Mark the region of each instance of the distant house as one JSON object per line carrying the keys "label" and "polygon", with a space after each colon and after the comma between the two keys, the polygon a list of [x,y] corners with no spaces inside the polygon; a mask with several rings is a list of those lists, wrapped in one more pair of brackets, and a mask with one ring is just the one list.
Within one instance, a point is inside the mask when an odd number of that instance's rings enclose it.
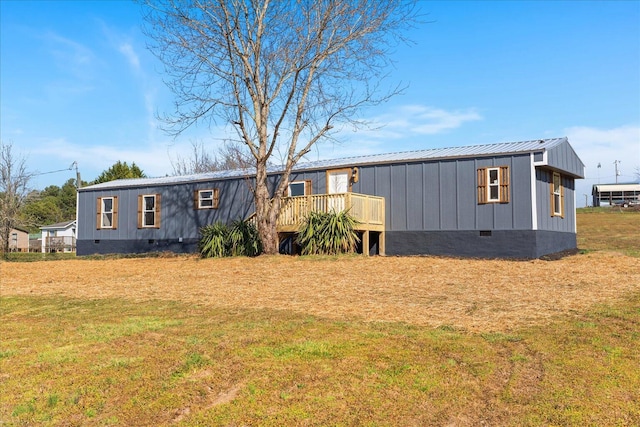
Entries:
{"label": "distant house", "polygon": [[[359,229],[362,239],[362,252],[367,254],[410,255],[434,254],[473,257],[535,258],[548,254],[576,248],[575,179],[584,178],[584,166],[566,138],[424,150],[319,161],[299,164],[292,173],[286,196],[283,201],[277,229],[285,252],[293,250],[292,236],[307,212],[348,209],[360,222]],[[195,252],[201,227],[218,221],[226,222],[251,217],[255,210],[250,185],[255,178],[249,171],[235,170],[186,176],[119,180],[79,188],[78,205],[78,254],[147,252],[152,251]],[[276,167],[269,174],[270,188],[275,188],[281,174]]]}
{"label": "distant house", "polygon": [[593,185],[592,190],[593,202],[593,206],[597,207],[603,205],[608,206],[612,206],[616,204],[625,205],[640,205],[640,183],[628,183],[624,184],[601,184]]}
{"label": "distant house", "polygon": [[40,227],[42,231],[42,252],[76,252],[76,219]]}
{"label": "distant house", "polygon": [[[28,230],[17,227],[11,229],[9,235],[9,252],[28,252],[29,248],[29,235]],[[2,244],[3,249],[5,244]]]}

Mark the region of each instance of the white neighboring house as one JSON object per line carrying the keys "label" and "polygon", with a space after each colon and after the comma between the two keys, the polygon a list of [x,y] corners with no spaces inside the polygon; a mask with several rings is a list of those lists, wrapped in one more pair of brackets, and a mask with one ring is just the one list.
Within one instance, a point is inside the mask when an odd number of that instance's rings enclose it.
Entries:
{"label": "white neighboring house", "polygon": [[42,231],[42,252],[75,252],[76,248],[76,219],[40,227]]}

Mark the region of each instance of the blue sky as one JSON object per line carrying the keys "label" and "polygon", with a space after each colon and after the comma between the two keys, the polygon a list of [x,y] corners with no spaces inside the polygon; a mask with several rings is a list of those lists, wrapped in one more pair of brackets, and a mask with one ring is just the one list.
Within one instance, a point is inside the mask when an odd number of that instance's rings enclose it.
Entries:
{"label": "blue sky", "polygon": [[[408,33],[414,44],[397,48],[387,83],[409,85],[405,93],[382,105],[362,111],[362,116],[383,127],[375,131],[342,131],[339,144],[322,144],[308,156],[308,160],[441,147],[482,144],[566,136],[586,166],[587,179],[577,183],[578,202],[581,206],[593,183],[615,182],[614,161],[619,159],[620,182],[638,181],[635,172],[640,166],[640,1],[475,1],[420,2],[426,22]],[[2,141],[12,143],[17,153],[26,157],[29,170],[43,173],[67,168],[76,160],[84,180],[91,180],[118,160],[137,163],[150,177],[172,174],[171,160],[189,156],[191,143],[198,140],[214,148],[229,133],[228,129],[200,126],[173,140],[159,129],[155,113],[170,111],[172,96],[162,82],[161,65],[145,48],[139,6],[127,1],[4,1],[0,1],[0,129]],[[38,189],[76,177],[73,171],[36,175],[31,185]]]}

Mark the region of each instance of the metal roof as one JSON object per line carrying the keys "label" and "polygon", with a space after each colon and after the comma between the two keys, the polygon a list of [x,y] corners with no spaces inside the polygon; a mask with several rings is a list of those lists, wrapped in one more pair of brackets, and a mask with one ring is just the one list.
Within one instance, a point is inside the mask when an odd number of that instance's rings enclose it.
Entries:
{"label": "metal roof", "polygon": [[599,184],[593,185],[594,191],[607,192],[640,192],[640,183],[627,183],[625,184]]}
{"label": "metal roof", "polygon": [[70,220],[62,222],[39,227],[41,229],[48,229],[46,230],[55,229],[63,229],[68,228],[68,227],[76,222],[75,218],[74,220]]}
{"label": "metal roof", "polygon": [[382,154],[344,158],[303,163],[294,168],[295,171],[321,169],[348,166],[374,164],[382,164],[453,158],[484,157],[488,156],[510,154],[535,152],[547,150],[567,141],[567,137],[561,138],[492,144],[466,146],[445,148],[439,148]]}
{"label": "metal roof", "polygon": [[[540,152],[550,149],[560,144],[568,142],[566,137],[561,138],[541,139],[527,141],[440,148],[351,157],[316,161],[300,163],[293,168],[294,172],[364,165],[412,162],[427,160],[478,157],[512,154]],[[137,178],[116,180],[80,188],[80,191],[142,186],[159,186],[193,182],[210,181],[245,177],[254,175],[254,171],[250,169],[237,169],[181,176],[170,176],[155,178]],[[270,174],[276,174],[285,169],[281,166],[272,166],[267,169]]]}

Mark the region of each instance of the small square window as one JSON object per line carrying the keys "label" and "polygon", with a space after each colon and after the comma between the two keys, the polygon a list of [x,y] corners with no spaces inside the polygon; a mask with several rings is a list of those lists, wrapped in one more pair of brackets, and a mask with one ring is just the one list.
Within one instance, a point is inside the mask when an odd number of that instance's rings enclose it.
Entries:
{"label": "small square window", "polygon": [[306,180],[304,181],[296,181],[290,182],[287,189],[287,193],[289,197],[304,196],[312,194],[312,180]]}
{"label": "small square window", "polygon": [[219,200],[219,189],[205,189],[203,190],[196,190],[194,195],[195,207],[197,209],[217,209]]}
{"label": "small square window", "polygon": [[214,191],[210,190],[199,191],[199,207],[202,208],[212,208],[213,206],[213,192]]}
{"label": "small square window", "polygon": [[300,196],[304,196],[305,195],[305,191],[306,183],[303,181],[299,181],[297,182],[293,182],[289,184],[288,192],[290,197]]}

